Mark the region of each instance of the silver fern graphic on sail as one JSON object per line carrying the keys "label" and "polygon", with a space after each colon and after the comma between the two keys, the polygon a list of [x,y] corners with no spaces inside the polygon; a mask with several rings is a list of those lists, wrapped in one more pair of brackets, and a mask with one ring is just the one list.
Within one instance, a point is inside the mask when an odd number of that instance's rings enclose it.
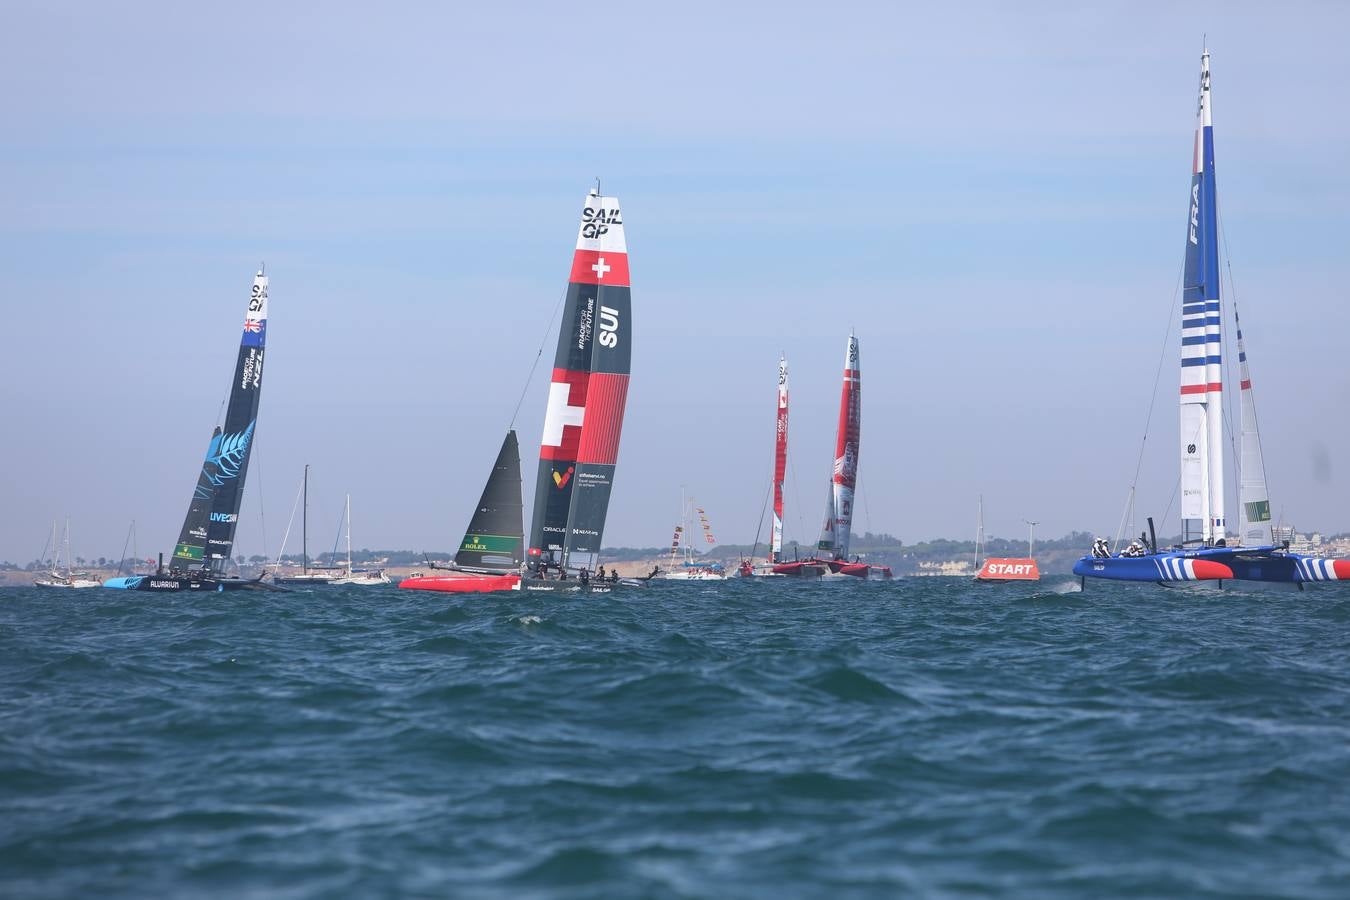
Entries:
{"label": "silver fern graphic on sail", "polygon": [[[203,474],[211,486],[220,487],[228,480],[237,477],[246,461],[256,421],[255,419],[241,432],[233,434],[222,434],[212,439],[203,467]],[[207,484],[199,482],[195,492],[196,499],[204,500],[211,498],[211,491]]]}

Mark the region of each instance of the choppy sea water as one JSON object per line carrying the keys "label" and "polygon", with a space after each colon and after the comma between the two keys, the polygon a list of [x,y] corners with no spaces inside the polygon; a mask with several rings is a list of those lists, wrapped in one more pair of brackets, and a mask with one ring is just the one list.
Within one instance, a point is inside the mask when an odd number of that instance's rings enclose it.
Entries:
{"label": "choppy sea water", "polygon": [[933,897],[1350,897],[1350,588],[1332,586],[1298,594],[1200,593],[1051,581],[1040,586],[976,587],[960,580],[916,579],[893,583],[668,585],[606,597],[559,599],[510,595],[465,598],[385,588],[342,588],[283,594],[142,595],[108,591],[0,590],[0,896]]}

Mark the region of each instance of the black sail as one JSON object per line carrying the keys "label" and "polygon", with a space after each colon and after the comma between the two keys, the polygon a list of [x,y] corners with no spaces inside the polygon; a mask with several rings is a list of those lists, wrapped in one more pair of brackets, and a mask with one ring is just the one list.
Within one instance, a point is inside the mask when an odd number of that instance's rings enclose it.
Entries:
{"label": "black sail", "polygon": [[619,199],[593,193],[586,197],[569,282],[541,444],[529,554],[532,567],[544,566],[593,569],[598,559],[616,464],[631,365],[631,306],[628,259]]}
{"label": "black sail", "polygon": [[[177,571],[202,568],[205,564],[205,550],[208,537],[208,524],[215,492],[213,486],[209,480],[204,465],[201,471],[171,560],[171,569]],[[208,462],[222,432],[221,427],[216,427],[209,443],[206,457]]]}
{"label": "black sail", "polygon": [[518,440],[514,430],[510,430],[504,438],[497,458],[455,559],[456,566],[466,569],[499,572],[513,572],[518,570],[523,560],[523,519],[522,484]]}
{"label": "black sail", "polygon": [[[223,571],[231,555],[248,464],[254,440],[260,396],[265,346],[268,297],[268,278],[260,270],[253,282],[224,424],[213,436],[197,484],[182,535],[173,555],[172,567],[177,570],[208,567],[217,572]],[[209,504],[204,542],[201,541],[195,510],[202,504]]]}

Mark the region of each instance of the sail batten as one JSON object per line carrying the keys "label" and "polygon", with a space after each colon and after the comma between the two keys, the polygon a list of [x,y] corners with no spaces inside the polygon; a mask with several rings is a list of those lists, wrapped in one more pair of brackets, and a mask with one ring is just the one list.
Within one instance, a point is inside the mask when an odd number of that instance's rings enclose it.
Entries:
{"label": "sail batten", "polygon": [[597,563],[619,449],[631,364],[631,303],[627,249],[619,200],[592,192],[585,200],[571,268],[542,437],[528,556],[532,568],[594,569]]}

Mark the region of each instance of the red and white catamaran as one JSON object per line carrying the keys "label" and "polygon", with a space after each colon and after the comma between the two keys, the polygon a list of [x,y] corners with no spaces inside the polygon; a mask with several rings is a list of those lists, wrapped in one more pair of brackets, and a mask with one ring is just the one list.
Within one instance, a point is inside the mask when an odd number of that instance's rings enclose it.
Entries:
{"label": "red and white catamaran", "polygon": [[756,564],[750,559],[743,559],[737,571],[737,576],[750,577],[782,576],[773,567],[784,561],[782,554],[784,501],[783,484],[785,478],[788,443],[789,399],[789,385],[788,366],[784,355],[780,355],[776,400],[776,426],[775,449],[772,488],[773,515],[770,541],[766,563]]}
{"label": "red and white catamaran", "polygon": [[869,565],[856,557],[848,558],[859,455],[861,418],[861,380],[859,346],[856,336],[850,334],[846,349],[835,457],[821,536],[817,546],[817,555],[811,559],[782,562],[772,567],[775,574],[805,577],[848,576],[865,579],[891,579],[893,574],[889,567]]}

